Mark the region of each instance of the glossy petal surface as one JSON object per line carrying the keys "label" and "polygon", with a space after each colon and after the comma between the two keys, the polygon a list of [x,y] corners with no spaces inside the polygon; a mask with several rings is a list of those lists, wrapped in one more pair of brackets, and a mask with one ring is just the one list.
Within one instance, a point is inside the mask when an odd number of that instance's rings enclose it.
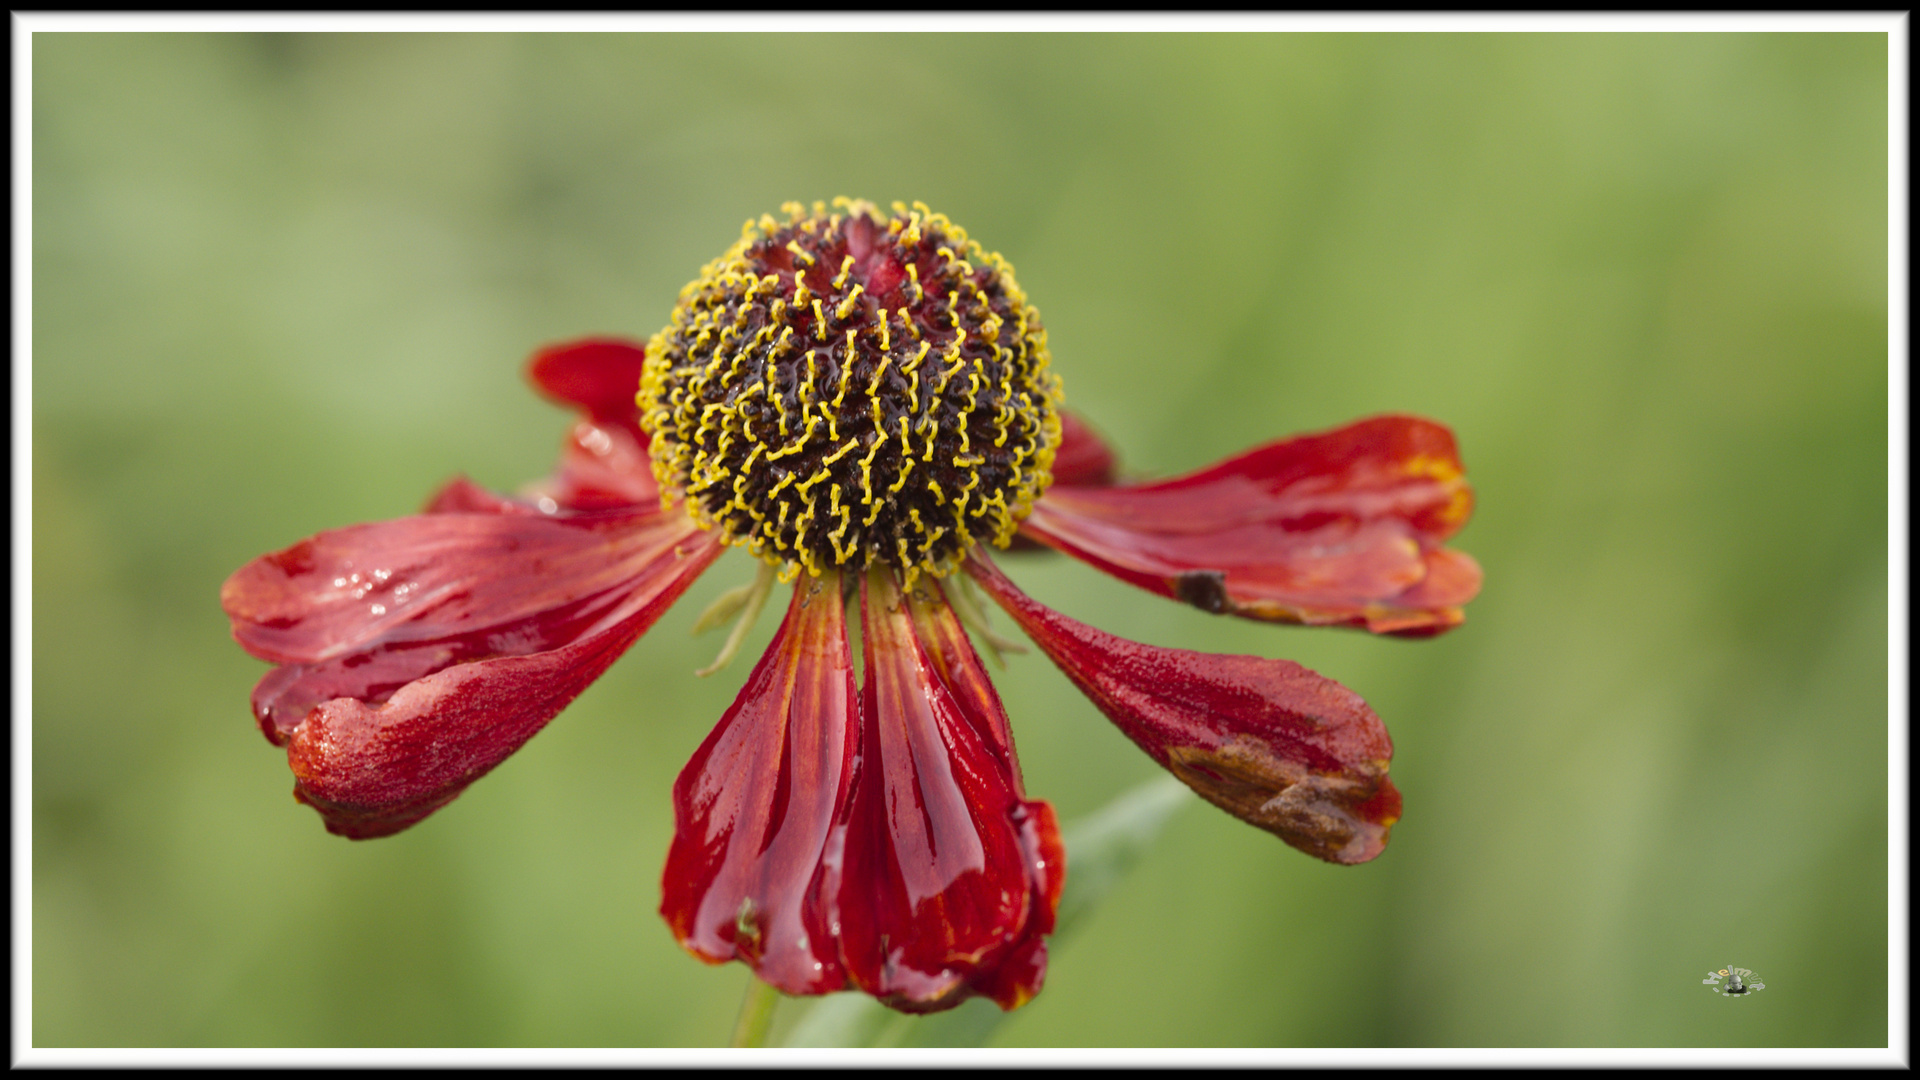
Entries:
{"label": "glossy petal surface", "polygon": [[372,645],[444,640],[487,632],[494,640],[475,644],[495,653],[538,651],[537,637],[551,634],[558,610],[586,618],[665,552],[697,531],[685,517],[648,508],[562,518],[504,513],[436,513],[326,531],[283,550],[253,560],[230,577],[222,589],[222,606],[233,620],[236,640],[256,657],[283,663],[319,663]]}
{"label": "glossy petal surface", "polygon": [[848,976],[859,988],[904,1012],[945,1009],[974,994],[984,994],[1010,1010],[1038,992],[1045,968],[1044,935],[1051,931],[1064,874],[1064,854],[1050,806],[1023,799],[1003,711],[974,653],[934,581],[923,578],[911,594],[902,594],[886,570],[869,574],[863,592],[864,677],[860,766],[838,862],[837,917]]}
{"label": "glossy petal surface", "polygon": [[626,426],[582,420],[575,423],[564,446],[561,461],[553,476],[525,488],[527,495],[536,500],[551,500],[553,509],[594,510],[633,506],[657,506],[660,492],[652,474],[649,456]]}
{"label": "glossy petal surface", "polygon": [[1149,484],[1049,489],[1022,525],[1022,532],[1133,584],[1208,610],[1273,621],[1360,626],[1374,632],[1423,637],[1463,622],[1461,607],[1477,593],[1482,575],[1471,557],[1439,546],[1466,522],[1473,501],[1451,433],[1441,425],[1415,417],[1383,416],[1324,433],[1277,441],[1188,476]]}
{"label": "glossy petal surface", "polygon": [[1161,648],[1128,641],[1074,621],[1025,596],[977,551],[966,568],[1066,675],[1141,748],[1209,802],[1319,858],[1351,865],[1379,855],[1401,810],[1400,796],[1386,775],[1393,747],[1383,724],[1358,696],[1335,682],[1289,661]]}
{"label": "glossy petal surface", "polygon": [[533,497],[551,499],[559,508],[590,509],[653,503],[660,497],[647,452],[648,436],[639,428],[636,395],[645,352],[638,343],[612,338],[591,338],[548,347],[538,352],[528,365],[528,378],[550,399],[579,408],[587,415],[571,429],[557,473],[531,489]]}
{"label": "glossy petal surface", "polygon": [[[236,639],[252,654],[284,665],[264,677],[253,694],[256,718],[270,741],[287,747],[300,799],[320,809],[330,831],[361,839],[396,832],[438,808],[524,743],[624,651],[719,553],[719,543],[680,516],[647,509],[553,518],[518,512],[443,512],[326,532],[245,565],[224,584],[221,597]],[[488,493],[455,485],[434,501],[477,503]]]}
{"label": "glossy petal surface", "polygon": [[838,573],[799,580],[785,621],[722,720],[694,754],[674,785],[676,831],[663,876],[662,914],[681,946],[710,964],[740,958],[764,981],[788,994],[819,994],[843,988],[846,981],[825,893],[825,851],[846,809],[859,739],[858,705]]}

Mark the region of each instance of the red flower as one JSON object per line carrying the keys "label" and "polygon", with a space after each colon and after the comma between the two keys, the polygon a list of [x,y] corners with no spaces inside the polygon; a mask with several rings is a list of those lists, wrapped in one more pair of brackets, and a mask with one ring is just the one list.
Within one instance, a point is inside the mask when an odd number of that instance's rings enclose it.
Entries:
{"label": "red flower", "polygon": [[[390,835],[429,815],[516,750],[635,641],[728,544],[746,546],[770,568],[730,604],[756,611],[775,569],[797,584],[778,635],[675,785],[676,835],[668,856],[661,913],[684,947],[709,963],[741,958],[767,983],[794,995],[856,987],[904,1011],[941,1010],[977,993],[1013,1009],[1038,991],[1066,865],[1051,807],[1025,796],[1006,714],[962,623],[987,633],[963,586],[977,582],[1130,739],[1210,802],[1323,860],[1358,864],[1379,854],[1400,811],[1384,725],[1352,691],[1288,661],[1205,654],[1127,642],[1069,619],[1024,596],[987,557],[984,542],[1038,541],[1165,597],[1251,618],[1426,636],[1456,626],[1481,577],[1472,559],[1441,546],[1466,520],[1472,503],[1450,432],[1426,419],[1392,415],[1266,445],[1187,477],[1142,484],[1116,482],[1113,455],[1085,424],[1060,411],[1042,328],[1007,266],[937,214],[843,203],[762,221],[683,293],[672,324],[647,346],[600,338],[545,349],[529,367],[536,387],[581,411],[557,473],[520,500],[454,480],[418,516],[330,531],[243,566],[221,591],[238,642],[276,666],[252,695],[262,732],[289,752],[297,799],[317,808],[330,831],[356,839]],[[859,687],[844,621],[857,592],[862,627]]]}

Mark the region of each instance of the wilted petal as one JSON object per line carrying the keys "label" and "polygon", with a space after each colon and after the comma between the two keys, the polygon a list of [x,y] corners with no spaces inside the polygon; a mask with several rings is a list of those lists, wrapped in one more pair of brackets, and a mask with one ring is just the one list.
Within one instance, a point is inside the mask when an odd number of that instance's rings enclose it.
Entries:
{"label": "wilted petal", "polygon": [[1419,583],[1395,598],[1392,609],[1369,612],[1368,629],[1401,637],[1430,637],[1444,632],[1463,622],[1464,614],[1459,608],[1478,594],[1482,581],[1482,569],[1470,555],[1448,548],[1437,548],[1425,552],[1426,575]]}
{"label": "wilted petal", "polygon": [[591,509],[656,502],[660,497],[647,452],[648,436],[639,428],[636,398],[645,350],[637,343],[611,338],[591,338],[548,347],[537,353],[528,366],[528,378],[549,398],[582,409],[587,415],[570,431],[560,467],[551,478],[530,488],[531,496],[551,500],[558,508]]}
{"label": "wilted petal", "polygon": [[800,580],[783,624],[726,715],[698,749],[674,785],[676,831],[664,873],[661,913],[681,945],[710,964],[740,958],[765,982],[789,994],[819,994],[843,988],[846,980],[824,893],[823,859],[829,838],[845,810],[858,742],[858,715],[838,572]]}
{"label": "wilted petal", "polygon": [[227,580],[221,595],[237,640],[254,655],[286,665],[265,676],[253,694],[256,717],[268,739],[287,747],[299,798],[320,810],[330,831],[360,839],[397,832],[435,810],[525,742],[624,651],[721,551],[717,538],[694,527],[683,515],[630,510],[560,518],[513,513],[439,513],[331,531],[250,563]]}
{"label": "wilted petal", "polygon": [[1064,856],[1050,806],[1023,798],[1001,705],[935,582],[925,578],[910,594],[902,594],[888,570],[875,570],[866,580],[863,595],[864,684],[860,759],[847,822],[839,849],[833,894],[846,973],[859,988],[904,1012],[934,1012],[981,993],[1010,1010],[1038,991],[1045,967],[1044,935],[1050,933],[1064,875]]}
{"label": "wilted petal", "polygon": [[1051,488],[1022,525],[1021,532],[1141,587],[1210,610],[1260,619],[1321,625],[1355,625],[1380,633],[1426,636],[1463,622],[1461,607],[1479,591],[1480,570],[1470,557],[1439,546],[1465,523],[1473,499],[1448,428],[1416,417],[1385,415],[1324,433],[1275,442],[1188,476],[1148,485]]}
{"label": "wilted petal", "polygon": [[1026,597],[977,551],[965,568],[1081,690],[1140,747],[1209,802],[1319,858],[1352,865],[1378,856],[1401,809],[1400,796],[1386,775],[1392,753],[1391,740],[1379,719],[1357,694],[1291,661],[1209,654],[1137,644],[1080,624]]}

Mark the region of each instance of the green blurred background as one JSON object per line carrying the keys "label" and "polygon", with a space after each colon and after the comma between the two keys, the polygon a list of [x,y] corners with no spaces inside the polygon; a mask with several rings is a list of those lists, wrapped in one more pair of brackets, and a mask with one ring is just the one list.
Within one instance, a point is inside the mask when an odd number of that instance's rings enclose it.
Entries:
{"label": "green blurred background", "polygon": [[[995,1045],[1884,1046],[1888,1038],[1887,37],[1877,34],[1105,36],[239,35],[37,34],[32,41],[33,1042],[39,1045],[716,1045],[727,1039],[747,973],[682,955],[656,914],[674,775],[732,699],[747,668],[695,680],[719,642],[688,636],[695,613],[751,570],[736,552],[529,747],[420,828],[364,845],[327,836],[247,713],[248,689],[266,669],[232,644],[216,593],[243,561],[327,527],[404,515],[453,473],[508,490],[549,470],[568,420],[524,387],[519,365],[537,345],[593,332],[647,336],[665,322],[677,290],[752,217],[792,198],[923,199],[1009,259],[1044,316],[1071,405],[1103,426],[1137,474],[1182,472],[1263,440],[1389,410],[1434,415],[1456,430],[1480,506],[1457,545],[1482,561],[1488,582],[1460,631],[1421,643],[1210,618],[1050,556],[1007,561],[1023,587],[1084,621],[1150,643],[1294,658],[1359,690],[1391,725],[1406,813],[1384,858],[1357,869],[1319,864],[1191,799],[1136,870],[1054,955],[1045,992],[995,1033]],[[1073,821],[1156,770],[1039,656],[1000,676],[1032,790]],[[1729,962],[1760,971],[1768,991],[1736,1006],[1700,983]]]}

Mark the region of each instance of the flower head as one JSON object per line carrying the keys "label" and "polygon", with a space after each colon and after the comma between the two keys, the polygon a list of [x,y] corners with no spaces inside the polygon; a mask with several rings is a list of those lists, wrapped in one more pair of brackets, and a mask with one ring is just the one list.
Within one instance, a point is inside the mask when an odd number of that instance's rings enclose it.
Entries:
{"label": "flower head", "polygon": [[[1209,802],[1323,860],[1357,864],[1379,855],[1401,810],[1385,726],[1355,693],[1290,661],[1199,653],[1124,641],[1063,616],[1023,595],[986,555],[988,546],[1048,545],[1143,588],[1217,613],[1420,637],[1456,626],[1481,577],[1473,560],[1442,545],[1466,520],[1472,503],[1450,432],[1429,420],[1393,415],[1269,444],[1185,477],[1153,483],[1118,483],[1111,450],[1062,405],[1039,317],[1004,262],[922,205],[892,212],[844,200],[748,223],[741,240],[683,291],[670,323],[646,345],[595,338],[542,350],[529,367],[537,388],[580,411],[557,472],[516,500],[456,479],[415,516],[326,532],[242,567],[221,595],[242,647],[278,665],[254,690],[255,719],[293,765],[296,798],[318,809],[329,831],[358,839],[391,834],[422,820],[516,750],[633,643],[727,546],[744,546],[765,564],[754,585],[727,594],[716,609],[753,616],[775,577],[794,584],[785,619],[734,702],[678,778],[661,913],[681,945],[709,963],[740,959],[772,986],[799,995],[856,987],[903,1011],[936,1011],[978,994],[1012,1009],[1039,991],[1066,865],[1052,808],[1025,795],[1009,722],[968,632],[995,646],[971,589],[988,595],[1130,739]],[[858,676],[846,626],[855,603],[861,625]]]}
{"label": "flower head", "polygon": [[979,539],[1005,546],[1046,485],[1060,436],[1058,379],[1049,372],[1045,332],[1005,262],[939,215],[920,209],[883,217],[868,204],[841,202],[844,212],[808,215],[796,204],[786,224],[764,217],[684,290],[669,326],[651,339],[640,391],[643,424],[656,440],[654,470],[669,499],[682,494],[693,518],[788,572],[888,564],[909,573],[949,574]]}

